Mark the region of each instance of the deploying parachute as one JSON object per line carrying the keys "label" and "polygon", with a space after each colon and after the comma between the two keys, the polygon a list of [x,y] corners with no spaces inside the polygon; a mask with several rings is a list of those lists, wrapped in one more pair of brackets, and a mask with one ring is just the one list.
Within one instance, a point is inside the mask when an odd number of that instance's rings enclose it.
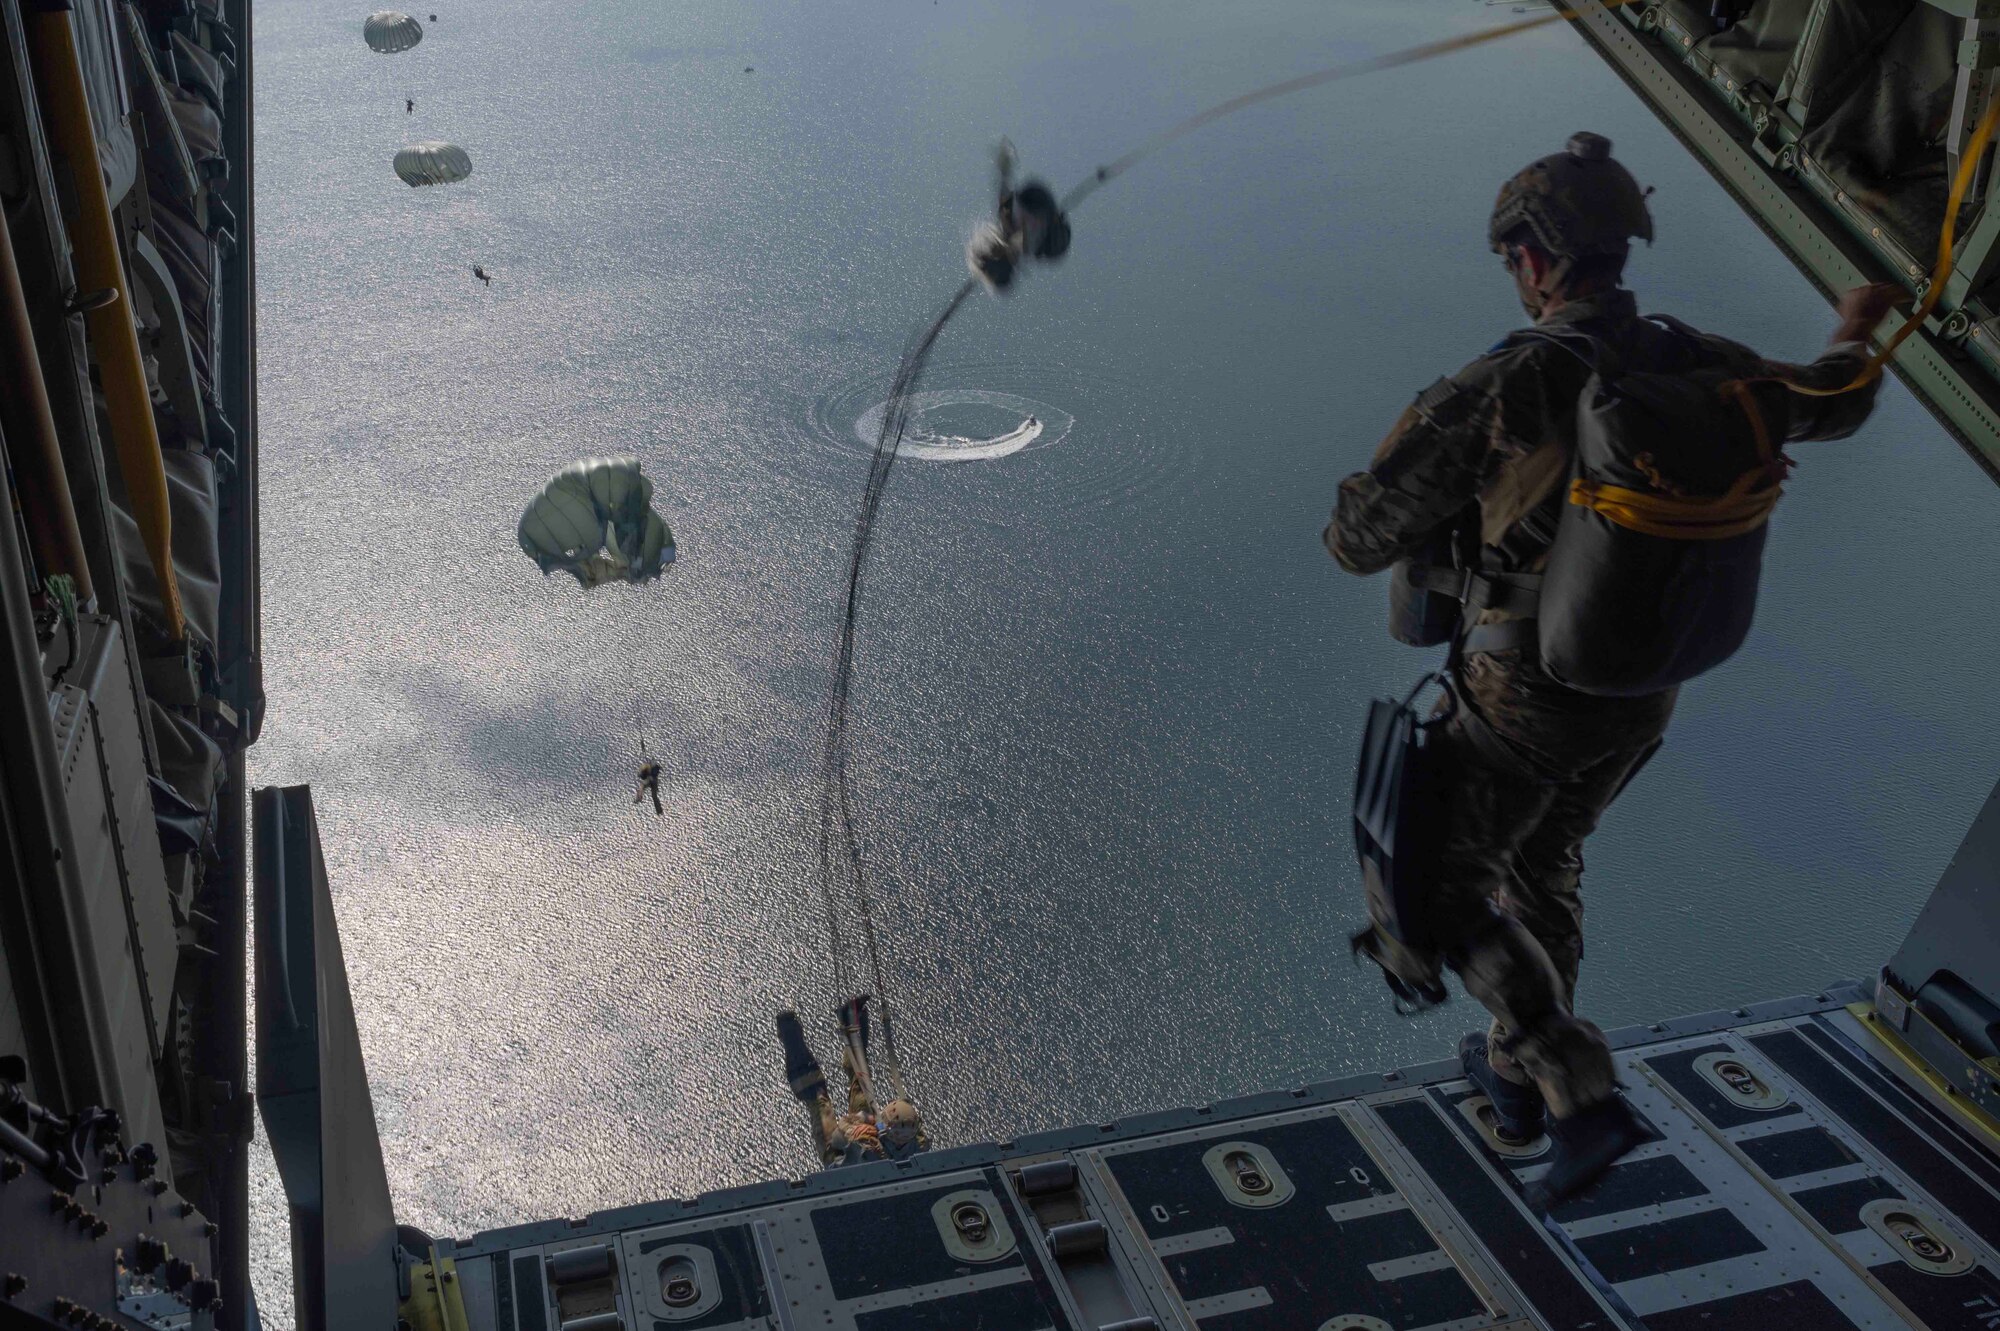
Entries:
{"label": "deploying parachute", "polygon": [[421,24],[411,16],[400,12],[385,10],[373,13],[364,21],[363,34],[368,46],[377,53],[390,54],[403,52],[416,46],[424,38]]}
{"label": "deploying parachute", "polygon": [[442,141],[425,141],[406,147],[394,156],[394,170],[403,181],[413,187],[453,183],[466,179],[473,170],[468,153],[458,145]]}
{"label": "deploying parachute", "polygon": [[546,574],[558,568],[568,571],[586,588],[618,579],[640,584],[660,575],[676,556],[673,535],[667,525],[650,507],[653,489],[635,457],[584,459],[565,468],[525,508],[516,531],[521,548]]}

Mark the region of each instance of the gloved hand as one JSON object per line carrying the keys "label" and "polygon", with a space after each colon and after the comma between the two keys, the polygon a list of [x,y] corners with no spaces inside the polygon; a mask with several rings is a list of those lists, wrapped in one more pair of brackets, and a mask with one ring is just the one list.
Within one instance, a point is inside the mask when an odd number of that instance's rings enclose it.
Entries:
{"label": "gloved hand", "polygon": [[1904,298],[1906,294],[1900,286],[1890,283],[1876,283],[1855,287],[1842,294],[1835,307],[1840,322],[1830,341],[1834,343],[1845,342],[1866,342],[1884,316],[1898,299]]}

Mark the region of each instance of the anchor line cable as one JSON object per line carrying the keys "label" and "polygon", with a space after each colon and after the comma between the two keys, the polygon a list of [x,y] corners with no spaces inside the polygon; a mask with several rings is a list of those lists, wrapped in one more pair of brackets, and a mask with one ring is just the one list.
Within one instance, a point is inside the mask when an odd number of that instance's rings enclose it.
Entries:
{"label": "anchor line cable", "polygon": [[[1550,13],[1467,34],[1444,38],[1357,61],[1330,67],[1247,92],[1197,113],[1160,132],[1117,159],[1100,166],[1062,198],[1061,208],[1068,212],[1102,186],[1161,149],[1218,120],[1261,103],[1348,78],[1422,62],[1585,15],[1589,11],[1579,8],[1557,8]],[[1601,8],[1614,9],[1643,0],[1603,0]]]}
{"label": "anchor line cable", "polygon": [[1935,266],[1917,306],[1896,331],[1873,353],[1851,381],[1836,387],[1820,388],[1804,385],[1781,375],[1767,376],[1803,396],[1832,397],[1861,389],[1878,377],[1904,342],[1909,339],[1940,302],[1955,267],[1954,251],[1957,215],[2000,119],[2000,97],[1991,100],[1967,141],[1945,205]]}
{"label": "anchor line cable", "polygon": [[[880,1008],[889,1067],[899,1071],[886,975],[855,814],[848,735],[860,597],[875,524],[909,418],[911,397],[940,334],[979,286],[968,279],[902,353],[877,435],[853,530],[843,605],[824,720],[818,841],[819,888],[826,913],[836,981],[846,994],[849,975],[836,879],[845,876],[860,930],[871,983]],[[1212,123],[1252,106],[1347,78],[1418,63],[1513,36],[1602,9],[1619,8],[1640,0],[1602,0],[1590,9],[1560,7],[1547,14],[1335,66],[1274,83],[1219,103],[1167,128],[1120,157],[1100,166],[1063,196],[1060,208],[1070,212],[1096,191],[1154,153]]]}

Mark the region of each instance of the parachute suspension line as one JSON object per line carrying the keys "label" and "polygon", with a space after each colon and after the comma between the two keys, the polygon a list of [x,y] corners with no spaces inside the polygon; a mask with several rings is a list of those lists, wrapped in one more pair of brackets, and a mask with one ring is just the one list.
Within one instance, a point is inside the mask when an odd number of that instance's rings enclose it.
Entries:
{"label": "parachute suspension line", "polygon": [[[909,417],[910,397],[940,333],[978,286],[968,279],[926,328],[903,352],[871,457],[870,468],[855,522],[845,590],[845,598],[825,716],[826,730],[822,761],[819,848],[820,883],[837,979],[845,994],[848,989],[836,880],[845,876],[860,925],[872,988],[881,1014],[887,1065],[894,1083],[900,1085],[900,1064],[895,1049],[892,1007],[855,816],[850,777],[849,716],[860,593],[875,522]],[[845,859],[844,875],[837,863]]]}
{"label": "parachute suspension line", "polygon": [[[902,1081],[894,1040],[892,1010],[856,821],[850,781],[849,718],[860,593],[875,523],[910,414],[910,399],[939,335],[980,284],[970,279],[962,284],[923,332],[905,348],[884,411],[855,523],[831,685],[824,716],[818,855],[819,881],[837,983],[845,995],[850,989],[835,879],[846,877],[860,925],[872,990],[878,1002],[891,1087],[901,1095]],[[1548,14],[1421,45],[1281,81],[1225,101],[1176,124],[1095,171],[1066,194],[1059,205],[1064,213],[1153,153],[1207,125],[1248,107],[1354,76],[1421,62],[1594,12],[1643,2],[1639,0],[1601,0],[1589,10],[1560,7]],[[1002,148],[1003,181],[1012,164],[1011,145]]]}

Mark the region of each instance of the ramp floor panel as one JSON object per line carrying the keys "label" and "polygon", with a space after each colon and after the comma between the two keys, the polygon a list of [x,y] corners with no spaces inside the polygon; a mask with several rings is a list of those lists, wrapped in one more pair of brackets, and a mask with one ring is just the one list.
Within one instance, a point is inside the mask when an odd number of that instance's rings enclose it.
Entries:
{"label": "ramp floor panel", "polygon": [[[470,1331],[556,1331],[561,1324],[544,1259],[565,1248],[616,1243],[623,1331],[1090,1331],[1140,1315],[1171,1331],[2000,1331],[2000,1157],[1979,1126],[1958,1116],[1842,1009],[1852,991],[1616,1035],[1620,1080],[1653,1134],[1587,1194],[1540,1213],[1532,1204],[1549,1152],[1501,1144],[1482,1123],[1479,1098],[1449,1064],[927,1156],[478,1236],[446,1248],[460,1259],[493,1258],[466,1290]],[[1020,1166],[1067,1159],[1077,1168],[1031,1198],[1020,1193]],[[989,1220],[971,1248],[949,1217],[970,1199]]]}
{"label": "ramp floor panel", "polygon": [[[1493,1325],[1483,1301],[1377,1162],[1331,1110],[1302,1121],[1245,1131],[1228,1124],[1156,1143],[1108,1148],[1099,1154],[1181,1298],[1191,1308],[1230,1309],[1203,1319],[1247,1331],[1320,1326],[1337,1317],[1373,1317],[1393,1328]],[[1280,1205],[1261,1206],[1232,1201],[1207,1162],[1217,1149],[1227,1152],[1239,1143],[1262,1147],[1296,1192]],[[1177,1250],[1176,1242],[1193,1233],[1211,1237],[1200,1248]]]}

